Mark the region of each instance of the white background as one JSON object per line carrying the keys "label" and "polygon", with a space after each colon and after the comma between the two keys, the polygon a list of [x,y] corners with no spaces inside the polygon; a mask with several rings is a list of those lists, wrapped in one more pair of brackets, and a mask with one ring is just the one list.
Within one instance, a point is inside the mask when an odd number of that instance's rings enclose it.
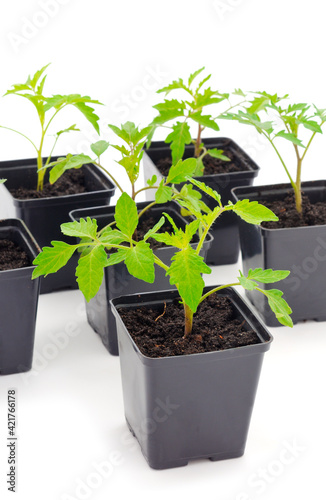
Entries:
{"label": "white background", "polygon": [[[118,358],[109,355],[86,321],[81,294],[75,290],[40,297],[33,372],[0,378],[0,497],[37,500],[98,499],[133,496],[148,498],[184,497],[190,500],[208,495],[217,500],[279,499],[317,497],[324,488],[325,407],[323,403],[325,372],[325,323],[308,322],[296,325],[293,330],[286,328],[271,329],[274,339],[270,352],[266,354],[245,455],[241,459],[212,463],[206,460],[196,461],[183,468],[164,471],[152,471],[143,458],[136,442],[130,438],[124,421]],[[159,101],[154,91],[178,77],[185,77],[203,65],[212,75],[212,87],[227,92],[236,87],[290,94],[295,102],[314,102],[318,107],[325,108],[324,29],[325,9],[321,1],[195,0],[135,1],[86,0],[46,1],[17,0],[0,2],[1,66],[0,94],[50,61],[47,93],[79,93],[89,95],[105,104],[100,111],[102,138],[112,140],[106,125],[131,120],[144,126],[155,116],[150,106]],[[273,151],[249,128],[232,123],[222,123],[221,135],[232,137],[255,159],[262,169],[256,182],[262,184],[287,180]],[[18,391],[18,486],[16,495],[6,490],[7,457],[6,442],[6,391],[13,386]],[[29,104],[14,96],[0,98],[0,124],[16,127],[38,140],[38,124]],[[84,132],[66,135],[56,153],[88,151],[89,145],[97,136],[75,109],[67,109],[52,132],[77,122]],[[9,132],[0,129],[1,160],[32,157],[34,152],[29,143]],[[324,179],[324,136],[319,136],[307,157],[303,179]],[[212,284],[233,281],[239,265],[215,267],[207,282]],[[93,475],[103,461],[112,466],[105,476]],[[290,143],[284,154],[292,172],[295,165]],[[107,152],[102,160],[114,167],[112,152]],[[50,141],[44,151],[49,152]]]}

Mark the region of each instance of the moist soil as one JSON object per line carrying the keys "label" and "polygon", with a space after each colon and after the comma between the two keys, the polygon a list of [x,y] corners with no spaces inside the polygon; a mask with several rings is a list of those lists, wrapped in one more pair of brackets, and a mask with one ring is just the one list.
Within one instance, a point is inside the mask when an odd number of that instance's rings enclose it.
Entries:
{"label": "moist soil", "polygon": [[326,225],[326,202],[319,202],[312,204],[307,196],[303,194],[302,197],[302,214],[298,213],[295,206],[295,200],[293,192],[290,192],[283,200],[269,201],[262,200],[258,202],[270,208],[279,218],[279,221],[273,222],[266,222],[262,223],[262,226],[269,229],[289,228],[321,225]]}
{"label": "moist soil", "polygon": [[42,191],[37,191],[36,189],[32,189],[21,187],[14,189],[10,189],[11,194],[17,199],[32,199],[54,197],[83,193],[87,191],[85,183],[84,173],[79,169],[73,169],[65,172],[53,185],[48,182],[45,183]]}
{"label": "moist soil", "polygon": [[5,239],[0,239],[0,271],[10,270],[20,268],[27,267],[31,265],[29,258],[25,251],[13,242],[9,240]]}
{"label": "moist soil", "polygon": [[[204,169],[203,175],[221,174],[228,173],[245,171],[250,169],[244,165],[232,151],[227,151],[223,150],[223,154],[229,158],[231,158],[229,162],[206,155],[203,159]],[[156,166],[162,175],[165,177],[168,175],[172,162],[171,157],[167,157],[161,159],[156,162]]]}
{"label": "moist soil", "polygon": [[258,336],[250,327],[246,320],[240,319],[236,309],[229,298],[220,296],[212,293],[199,307],[194,317],[192,334],[188,338],[183,339],[184,322],[183,307],[176,298],[172,303],[162,305],[160,309],[148,306],[142,306],[136,309],[130,309],[120,308],[119,313],[131,336],[142,353],[147,357],[156,358],[171,356],[185,355],[222,350],[256,344],[261,342]]}

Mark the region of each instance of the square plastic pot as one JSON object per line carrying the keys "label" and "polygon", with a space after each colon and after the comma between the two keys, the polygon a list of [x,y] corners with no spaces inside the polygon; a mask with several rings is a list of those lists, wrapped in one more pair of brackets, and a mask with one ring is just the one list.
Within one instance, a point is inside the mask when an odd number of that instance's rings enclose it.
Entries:
{"label": "square plastic pot", "polygon": [[[166,291],[121,297],[112,300],[113,311],[117,319],[121,370],[125,415],[128,426],[139,442],[143,454],[151,467],[155,469],[163,469],[186,465],[190,459],[208,458],[212,461],[239,457],[244,454],[248,431],[264,354],[269,349],[272,337],[236,292],[232,289],[225,289],[220,295],[229,297],[237,310],[239,317],[244,318],[255,331],[262,343],[220,351],[182,356],[158,358],[150,358],[143,355],[135,344],[121,319],[118,311],[122,308],[135,308],[146,305],[153,307],[168,303],[178,296],[177,291]],[[205,287],[205,294],[212,287]]]}
{"label": "square plastic pot", "polygon": [[[266,229],[260,226],[247,224],[240,220],[239,224],[243,269],[246,274],[250,268],[260,267],[264,269],[270,268],[291,271],[289,277],[277,283],[277,288],[283,291],[284,297],[294,312],[291,315],[294,323],[304,320],[326,321],[326,225],[278,229]],[[235,201],[248,198],[252,201],[271,200],[283,199],[292,189],[291,184],[277,184],[277,185],[234,188],[233,193]],[[256,308],[266,324],[275,327],[281,325],[270,311],[265,295],[246,291],[247,295]],[[326,200],[326,181],[311,181],[302,183],[302,189],[312,203]],[[264,289],[276,288],[273,284],[265,284]]]}
{"label": "square plastic pot", "polygon": [[[36,318],[40,283],[39,277],[32,281],[31,277],[35,266],[32,266],[10,270],[0,271],[0,375],[29,371],[32,365]],[[40,250],[36,242],[24,223],[17,219],[0,220],[0,239],[9,239],[21,247],[25,251],[32,262]]]}
{"label": "square plastic pot", "polygon": [[[69,221],[69,212],[78,208],[108,204],[116,188],[100,169],[94,165],[86,165],[82,167],[85,175],[85,181],[87,192],[78,194],[45,198],[22,200],[13,197],[8,189],[21,187],[34,188],[37,182],[36,159],[21,160],[0,162],[0,178],[7,178],[6,184],[0,184],[0,217],[15,217],[23,220],[41,248],[45,246],[49,246],[52,240],[60,240],[68,242],[72,240],[62,234],[60,228],[61,224]],[[41,293],[47,293],[62,289],[77,289],[75,274],[77,256],[72,259],[66,268],[46,278],[41,278]]]}
{"label": "square plastic pot", "polygon": [[[155,281],[151,284],[141,280],[137,279],[130,275],[124,263],[120,263],[113,266],[106,267],[104,271],[104,278],[101,286],[96,296],[86,304],[87,321],[100,336],[104,345],[112,355],[119,355],[117,336],[116,320],[112,312],[109,301],[114,298],[127,293],[139,293],[174,288],[169,282],[169,277],[165,277],[165,271],[157,266],[155,266]],[[99,230],[114,220],[115,206],[112,207],[98,207],[90,209],[74,210],[70,215],[72,220],[89,217],[97,219]],[[174,202],[153,207],[151,210],[156,224],[164,211],[172,216],[179,227],[185,227],[187,221],[180,215],[179,206]],[[165,264],[170,265],[171,260],[176,248],[166,247],[155,249],[155,253]],[[213,239],[210,233],[204,244],[200,255],[206,258],[207,252]],[[149,204],[146,202],[141,202],[136,204],[139,211]]]}
{"label": "square plastic pot", "polygon": [[[232,139],[226,138],[210,138],[202,140],[206,147],[221,149],[225,151],[232,151],[239,163],[243,164],[244,168],[242,172],[235,172],[222,174],[218,174],[196,177],[196,179],[203,182],[218,192],[221,196],[223,203],[227,203],[231,198],[231,190],[237,186],[245,186],[252,185],[254,178],[258,175],[259,167]],[[223,265],[236,263],[238,261],[240,245],[239,240],[237,216],[230,212],[223,214],[215,223],[211,229],[211,233],[214,239],[207,255],[207,263],[214,265]],[[171,156],[169,145],[162,141],[153,141],[149,149],[144,151],[143,159],[145,182],[155,174],[159,180],[163,178],[161,174],[155,165],[159,159]],[[212,209],[216,206],[216,202],[210,197],[202,193],[203,200]],[[194,155],[194,145],[186,145],[184,158],[188,158]],[[154,190],[147,190],[146,195],[148,200],[153,199],[154,195]]]}

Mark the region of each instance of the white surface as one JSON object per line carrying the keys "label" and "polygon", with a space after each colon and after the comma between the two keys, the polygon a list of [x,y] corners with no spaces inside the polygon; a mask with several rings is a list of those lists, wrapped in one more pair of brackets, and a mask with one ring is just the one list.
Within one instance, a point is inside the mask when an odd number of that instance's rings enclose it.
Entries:
{"label": "white surface", "polygon": [[[118,358],[111,357],[86,322],[81,294],[77,291],[52,294],[40,298],[33,371],[28,374],[0,377],[0,499],[67,500],[137,497],[150,498],[182,497],[190,500],[208,496],[217,500],[290,499],[318,498],[324,489],[325,407],[323,403],[326,371],[324,357],[326,344],[325,323],[302,323],[291,329],[271,329],[275,339],[265,358],[245,455],[240,459],[222,462],[196,461],[183,468],[164,471],[149,470],[135,440],[130,438],[124,421]],[[80,92],[101,100],[106,106],[100,109],[102,138],[113,140],[106,125],[131,120],[144,126],[154,115],[150,107],[159,100],[154,91],[180,76],[184,77],[203,65],[213,74],[212,87],[224,91],[239,87],[291,94],[296,101],[310,101],[325,108],[325,93],[323,60],[325,5],[318,0],[292,2],[247,0],[178,0],[153,1],[18,0],[0,2],[1,66],[0,94],[51,60],[47,85],[48,93]],[[251,129],[232,123],[224,123],[220,135],[231,136],[263,167],[256,183],[284,182],[286,178],[274,153]],[[18,390],[18,487],[16,495],[6,490],[6,393],[11,386]],[[39,127],[29,105],[11,95],[0,100],[0,123],[8,126],[19,125],[21,131],[30,133],[36,141]],[[68,109],[52,128],[53,132],[77,122],[84,132],[65,135],[57,149],[57,153],[89,151],[89,143],[97,137],[74,109]],[[1,160],[35,156],[31,146],[12,134],[0,130]],[[320,136],[307,157],[303,179],[324,178],[325,160],[324,150],[325,138]],[[216,267],[208,282],[219,283],[233,280],[238,266]],[[112,471],[105,478],[93,475],[101,462],[112,462]],[[294,157],[290,144],[284,155],[293,171]],[[108,166],[113,164],[114,154],[107,152],[103,158]],[[77,487],[88,482],[96,486],[84,492]],[[288,448],[297,442],[297,451],[291,453]],[[47,14],[44,6],[52,4],[52,12]],[[45,154],[49,152],[50,142],[46,142]]]}

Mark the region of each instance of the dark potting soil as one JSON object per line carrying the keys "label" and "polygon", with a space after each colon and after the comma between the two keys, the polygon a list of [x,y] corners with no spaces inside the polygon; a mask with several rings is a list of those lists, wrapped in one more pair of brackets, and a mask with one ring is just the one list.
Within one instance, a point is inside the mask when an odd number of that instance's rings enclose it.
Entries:
{"label": "dark potting soil", "polygon": [[[236,156],[232,151],[223,151],[223,154],[229,158],[231,158],[229,162],[206,155],[203,159],[204,169],[203,176],[207,175],[228,173],[244,171],[249,169],[241,163]],[[157,161],[156,166],[162,175],[166,177],[172,164],[171,157],[166,157],[161,159]]]}
{"label": "dark potting soil", "polygon": [[31,265],[30,260],[27,255],[25,251],[13,242],[9,240],[5,239],[0,239],[0,271],[9,270],[25,267]]}
{"label": "dark potting soil", "polygon": [[83,193],[87,191],[85,184],[84,173],[79,169],[72,169],[66,172],[53,184],[48,183],[50,182],[45,183],[42,191],[37,191],[36,189],[32,189],[21,187],[14,189],[10,189],[11,194],[18,199],[33,199],[40,198],[55,197]]}
{"label": "dark potting soil", "polygon": [[183,339],[184,327],[183,307],[177,299],[172,303],[164,305],[160,309],[142,306],[136,309],[120,309],[119,313],[127,329],[140,350],[145,356],[154,358],[216,351],[260,343],[261,341],[245,320],[239,318],[236,310],[229,298],[211,294],[199,307],[193,321],[193,330],[189,338]]}
{"label": "dark potting soil", "polygon": [[290,192],[283,200],[271,201],[263,201],[258,202],[270,208],[279,218],[279,221],[273,222],[266,222],[262,223],[262,226],[269,229],[285,228],[289,228],[320,225],[326,224],[326,202],[318,202],[314,204],[311,203],[308,197],[303,194],[302,199],[302,214],[298,213],[295,206],[295,199],[293,193]]}

